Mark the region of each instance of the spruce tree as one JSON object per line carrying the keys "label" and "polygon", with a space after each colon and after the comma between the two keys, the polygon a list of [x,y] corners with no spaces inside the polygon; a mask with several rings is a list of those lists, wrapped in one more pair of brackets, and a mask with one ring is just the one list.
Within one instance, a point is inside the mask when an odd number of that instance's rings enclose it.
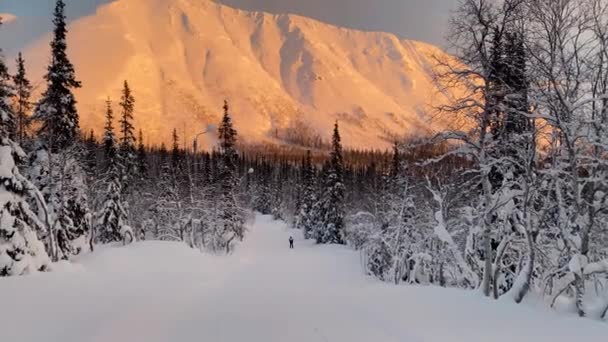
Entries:
{"label": "spruce tree", "polygon": [[114,133],[113,122],[113,113],[110,100],[108,100],[106,111],[106,124],[104,128],[103,146],[106,165],[103,180],[106,186],[103,203],[101,209],[97,214],[97,218],[96,223],[98,235],[98,242],[106,243],[122,240],[121,228],[125,225],[127,214],[123,206],[121,194],[121,173],[122,175],[117,140]]}
{"label": "spruce tree", "polygon": [[10,78],[0,50],[0,277],[19,275],[45,270],[48,266],[50,261],[43,245],[38,239],[35,231],[45,231],[46,227],[40,222],[35,214],[31,211],[26,199],[26,189],[32,187],[20,173],[17,164],[26,157],[20,146],[11,139],[15,132],[15,117],[9,105],[9,97],[13,94],[8,82]]}
{"label": "spruce tree", "polygon": [[161,240],[168,239],[179,239],[184,241],[184,232],[182,228],[183,223],[182,219],[183,207],[179,190],[178,178],[171,163],[166,161],[160,165],[160,174],[157,187],[158,191],[152,210],[155,215],[155,219],[159,227],[159,237]]}
{"label": "spruce tree", "polygon": [[122,180],[123,188],[123,192],[128,191],[129,185],[134,181],[137,164],[135,149],[136,142],[133,123],[133,119],[135,100],[127,81],[125,79],[123,86],[121,100],[119,104],[121,111],[121,116],[119,121],[121,137],[120,138],[120,157],[123,170]]}
{"label": "spruce tree", "polygon": [[98,165],[97,164],[97,159],[98,145],[93,130],[91,129],[88,135],[85,140],[86,157],[85,164],[86,171],[90,179],[95,179],[97,174],[96,175]]}
{"label": "spruce tree", "polygon": [[315,203],[317,202],[315,183],[315,172],[312,160],[311,151],[308,149],[302,168],[302,185],[303,189],[302,200],[298,216],[298,225],[303,230],[303,234],[306,239],[312,238],[315,229],[314,224],[315,223],[314,218],[315,213],[314,210]]}
{"label": "spruce tree", "polygon": [[143,133],[141,129],[139,131],[138,147],[137,154],[137,167],[138,181],[142,181],[147,178],[148,172],[148,165],[146,148],[144,142]]}
{"label": "spruce tree", "polygon": [[271,179],[270,168],[267,163],[263,163],[258,169],[256,175],[258,179],[258,183],[255,190],[255,195],[253,199],[253,209],[258,212],[264,215],[269,215],[272,211],[272,202]]}
{"label": "spruce tree", "polygon": [[325,175],[325,180],[321,204],[321,211],[322,226],[318,227],[319,231],[317,234],[317,241],[321,243],[338,244],[344,244],[343,234],[344,224],[344,214],[343,210],[345,191],[343,176],[343,162],[341,141],[338,124],[336,121],[332,139],[332,149],[329,162]]}
{"label": "spruce tree", "polygon": [[518,32],[507,32],[505,40],[506,60],[505,84],[508,88],[509,97],[506,100],[506,106],[507,114],[505,126],[506,135],[513,135],[529,133],[532,128],[531,120],[525,114],[529,112],[528,90],[529,86],[528,82],[526,60],[527,58],[524,43],[523,33]]}
{"label": "spruce tree", "polygon": [[227,251],[230,251],[231,243],[235,238],[243,240],[245,231],[244,225],[244,221],[238,207],[236,189],[238,181],[237,174],[237,163],[238,155],[236,149],[236,145],[237,133],[233,126],[229,110],[228,102],[226,100],[224,106],[224,114],[219,129],[220,151],[221,155],[220,158],[219,173],[220,187],[219,191],[220,195],[219,203],[220,209],[220,226],[219,228],[225,240],[223,244]]}
{"label": "spruce tree", "polygon": [[[11,114],[0,109],[0,171],[0,220],[0,277],[26,274],[37,271],[43,271],[48,268],[50,261],[43,244],[38,238],[36,231],[45,232],[46,228],[30,208],[27,199],[26,192],[31,186],[20,173],[17,166],[21,160],[25,158],[25,154],[18,144],[12,141],[9,137],[7,128],[10,124]],[[6,97],[0,97],[0,101],[6,101]]]}
{"label": "spruce tree", "polygon": [[45,78],[47,86],[35,108],[31,119],[39,122],[38,138],[35,151],[30,159],[32,166],[28,171],[44,195],[48,204],[51,229],[50,235],[56,235],[57,247],[51,245],[51,256],[54,261],[60,257],[67,258],[72,254],[78,253],[88,247],[80,237],[90,232],[89,207],[88,209],[86,173],[82,164],[84,158],[79,129],[79,119],[72,90],[81,86],[75,77],[74,68],[67,55],[67,30],[64,1],[58,0],[55,7],[53,23],[54,29],[51,44],[51,57]]}
{"label": "spruce tree", "polygon": [[29,118],[28,116],[32,107],[30,100],[32,89],[31,84],[26,75],[25,62],[20,51],[16,60],[17,66],[17,72],[13,79],[15,90],[15,95],[14,108],[16,119],[16,141],[22,145],[27,136],[27,130],[29,126]]}
{"label": "spruce tree", "polygon": [[33,115],[33,119],[40,121],[41,125],[39,135],[52,153],[56,152],[72,145],[78,137],[79,125],[79,119],[76,107],[76,100],[71,90],[81,87],[81,83],[76,80],[74,68],[67,55],[67,31],[66,18],[64,13],[65,5],[64,0],[57,0],[55,8],[53,22],[54,26],[53,37],[51,44],[51,61],[45,76],[47,87],[36,107]]}

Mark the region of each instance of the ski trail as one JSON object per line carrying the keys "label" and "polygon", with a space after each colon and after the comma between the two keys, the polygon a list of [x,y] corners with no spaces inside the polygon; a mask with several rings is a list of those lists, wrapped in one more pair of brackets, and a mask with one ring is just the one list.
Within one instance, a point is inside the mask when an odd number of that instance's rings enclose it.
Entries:
{"label": "ski trail", "polygon": [[[315,245],[313,241],[305,241],[300,232],[288,229],[283,222],[258,214],[245,239],[230,256],[211,256],[188,248],[182,244],[153,241],[138,243],[125,247],[104,247],[78,261],[81,269],[0,280],[0,341],[23,342],[53,341],[70,342],[183,342],[192,341],[229,342],[385,342],[503,341],[570,342],[584,336],[586,342],[605,341],[606,324],[556,314],[536,307],[488,300],[473,292],[433,287],[399,286],[379,282],[362,275],[358,253],[343,246]],[[289,235],[295,238],[295,249],[289,249]]]}

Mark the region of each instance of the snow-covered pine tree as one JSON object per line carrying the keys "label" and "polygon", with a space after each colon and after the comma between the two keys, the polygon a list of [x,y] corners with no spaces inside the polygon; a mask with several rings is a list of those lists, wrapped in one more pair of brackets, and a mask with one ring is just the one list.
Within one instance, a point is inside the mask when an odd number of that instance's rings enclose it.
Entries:
{"label": "snow-covered pine tree", "polygon": [[29,115],[32,108],[32,104],[30,100],[32,90],[32,86],[26,74],[25,63],[21,52],[20,52],[16,61],[17,65],[17,73],[13,76],[13,81],[15,89],[14,100],[14,110],[16,118],[16,140],[19,144],[23,144],[27,136],[27,132],[29,125]]}
{"label": "snow-covered pine tree", "polygon": [[237,201],[237,186],[238,182],[237,165],[238,154],[236,148],[237,133],[233,126],[229,110],[228,101],[224,101],[224,114],[219,128],[220,152],[221,153],[219,167],[219,225],[215,235],[222,238],[223,242],[223,246],[227,252],[230,252],[232,243],[236,239],[242,240],[245,234],[244,219]]}
{"label": "snow-covered pine tree", "polygon": [[134,132],[133,119],[135,100],[127,81],[125,79],[123,86],[120,104],[121,114],[119,122],[121,135],[120,142],[119,156],[122,164],[122,189],[123,193],[127,193],[129,189],[136,177],[137,159],[135,148],[136,141]]}
{"label": "snow-covered pine tree", "polygon": [[134,226],[133,228],[138,230],[136,236],[140,239],[145,239],[145,231],[147,222],[150,222],[148,217],[150,206],[153,205],[154,197],[152,194],[156,185],[156,178],[150,178],[148,160],[148,152],[144,144],[143,130],[139,129],[138,146],[136,152],[136,163],[134,171],[132,188],[126,197],[129,203],[128,212],[129,216],[129,220]]}
{"label": "snow-covered pine tree", "polygon": [[9,76],[0,51],[0,277],[21,275],[37,271],[43,271],[48,268],[50,261],[43,244],[38,239],[36,231],[45,231],[46,227],[38,219],[35,213],[31,211],[26,199],[26,193],[32,186],[20,173],[17,166],[20,160],[25,158],[25,154],[17,143],[11,140],[10,136],[14,135],[15,117],[9,105],[9,97],[13,94],[8,84]]}
{"label": "snow-covered pine tree", "polygon": [[271,213],[276,220],[285,220],[285,210],[286,200],[284,194],[283,180],[282,177],[283,173],[281,167],[276,167],[273,175],[272,176],[270,193],[271,195]]}
{"label": "snow-covered pine tree", "polygon": [[48,245],[56,241],[58,248],[50,247],[52,261],[61,257],[66,258],[71,254],[78,253],[88,244],[86,239],[80,239],[90,231],[90,215],[88,207],[86,174],[82,166],[83,152],[79,129],[79,120],[74,96],[72,90],[80,87],[80,82],[76,81],[74,68],[67,56],[65,5],[64,1],[58,0],[55,8],[53,22],[55,26],[51,43],[51,61],[45,76],[47,87],[35,108],[32,119],[38,121],[40,125],[34,151],[30,160],[32,164],[28,171],[31,178],[44,195],[49,207],[50,228]]}
{"label": "snow-covered pine tree", "polygon": [[313,209],[317,201],[315,181],[315,170],[312,161],[311,151],[308,150],[302,166],[302,197],[299,210],[297,217],[298,227],[302,229],[304,237],[308,240],[314,236],[314,213]]}
{"label": "snow-covered pine tree", "polygon": [[84,144],[85,150],[85,155],[84,166],[91,182],[93,182],[97,175],[98,167],[98,144],[93,130],[91,129],[88,135],[85,139]]}
{"label": "snow-covered pine tree", "polygon": [[157,197],[152,207],[158,227],[158,234],[157,238],[162,240],[177,241],[186,241],[184,214],[184,205],[179,190],[178,178],[175,170],[172,166],[172,162],[165,161],[161,166],[160,178],[157,189],[158,193]]}
{"label": "snow-covered pine tree", "polygon": [[118,153],[118,146],[113,127],[113,112],[110,99],[108,100],[106,110],[106,124],[104,128],[103,147],[106,167],[104,173],[103,181],[105,186],[105,190],[101,207],[96,216],[96,221],[97,241],[104,243],[114,242],[122,240],[122,230],[126,223],[127,214],[123,206],[121,192],[121,183],[122,167]]}
{"label": "snow-covered pine tree", "polygon": [[41,123],[38,135],[43,141],[48,149],[53,153],[73,145],[78,138],[79,130],[79,118],[76,107],[76,101],[72,90],[81,87],[81,83],[76,80],[74,67],[67,55],[67,27],[65,13],[65,4],[63,0],[57,0],[55,8],[53,21],[54,27],[53,38],[50,44],[51,48],[51,61],[45,76],[47,87],[35,108],[33,118]]}
{"label": "snow-covered pine tree", "polygon": [[146,146],[145,148],[143,133],[141,129],[139,131],[138,145],[137,154],[137,169],[138,181],[141,181],[147,178],[148,172],[148,164]]}
{"label": "snow-covered pine tree", "polygon": [[[8,138],[8,131],[0,128],[0,277],[26,274],[31,272],[48,270],[50,261],[44,245],[38,238],[36,232],[44,232],[47,228],[37,217],[35,213],[30,209],[26,199],[27,191],[31,185],[19,172],[17,165],[20,160],[25,158],[25,154],[17,144]],[[0,126],[8,126],[7,113],[0,111]]]}
{"label": "snow-covered pine tree", "polygon": [[272,211],[272,190],[271,192],[272,178],[271,169],[267,163],[263,163],[258,166],[256,175],[257,181],[255,188],[255,193],[253,197],[252,202],[253,210],[257,211],[264,215],[269,215]]}
{"label": "snow-covered pine tree", "polygon": [[330,244],[344,244],[343,232],[344,224],[344,192],[345,190],[343,178],[343,162],[341,140],[339,132],[338,122],[336,122],[334,128],[332,140],[332,149],[328,166],[325,175],[325,179],[323,192],[321,200],[322,215],[322,225],[318,226],[317,241],[321,243]]}

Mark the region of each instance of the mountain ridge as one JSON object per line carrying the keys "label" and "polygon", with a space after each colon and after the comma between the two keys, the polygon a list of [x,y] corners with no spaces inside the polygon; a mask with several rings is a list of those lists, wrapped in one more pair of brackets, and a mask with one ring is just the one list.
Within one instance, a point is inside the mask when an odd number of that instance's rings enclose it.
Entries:
{"label": "mountain ridge", "polygon": [[[298,130],[298,125],[303,125],[327,139],[335,120],[340,121],[345,144],[356,148],[388,146],[391,137],[399,135],[416,135],[442,128],[445,123],[431,119],[427,112],[430,105],[442,100],[432,78],[433,56],[447,56],[439,49],[429,44],[401,39],[392,34],[345,29],[294,14],[273,14],[240,10],[209,1],[175,0],[119,0],[99,7],[95,14],[70,23],[69,52],[84,87],[76,91],[83,129],[100,130],[103,125],[103,105],[108,95],[117,100],[123,79],[128,80],[136,98],[136,126],[142,128],[150,143],[168,142],[172,129],[176,128],[184,140],[188,141],[208,124],[218,122],[224,98],[230,100],[236,126],[244,140],[282,142],[284,130]],[[48,37],[43,37],[26,49],[25,54],[34,80],[41,79],[48,56]]]}

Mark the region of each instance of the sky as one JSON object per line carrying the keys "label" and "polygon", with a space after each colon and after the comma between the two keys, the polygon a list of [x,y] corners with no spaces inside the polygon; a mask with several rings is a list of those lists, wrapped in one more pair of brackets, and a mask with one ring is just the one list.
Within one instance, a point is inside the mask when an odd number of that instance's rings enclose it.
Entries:
{"label": "sky", "polygon": [[[442,46],[447,27],[447,22],[450,11],[456,5],[458,0],[215,0],[234,7],[249,10],[259,10],[274,13],[293,13],[314,18],[331,24],[365,30],[393,32],[403,38],[423,41]],[[11,24],[11,35],[0,33],[0,43],[7,51],[16,49],[50,29],[50,16],[55,0],[0,0],[0,13],[8,13],[16,15],[19,19]],[[68,19],[74,19],[94,13],[96,6],[113,0],[66,0]]]}

